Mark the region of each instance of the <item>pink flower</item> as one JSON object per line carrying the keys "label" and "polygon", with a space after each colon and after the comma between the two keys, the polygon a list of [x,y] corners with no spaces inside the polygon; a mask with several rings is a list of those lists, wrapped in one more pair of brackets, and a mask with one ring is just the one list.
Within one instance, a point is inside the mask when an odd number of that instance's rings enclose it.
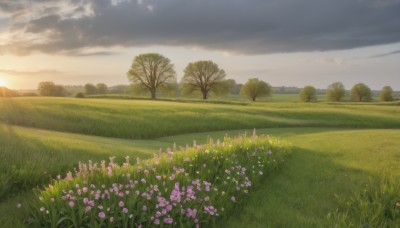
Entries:
{"label": "pink flower", "polygon": [[119,207],[123,207],[124,206],[124,202],[122,201],[119,202]]}
{"label": "pink flower", "polygon": [[163,222],[164,220],[164,223],[168,224],[172,224],[173,223],[173,219],[171,218],[164,218]]}
{"label": "pink flower", "polygon": [[190,210],[192,209],[188,208],[187,211],[186,215],[190,218],[193,217],[191,218],[196,218],[197,213],[197,209]]}
{"label": "pink flower", "polygon": [[145,179],[141,179],[141,181],[144,185],[146,182],[146,180]]}
{"label": "pink flower", "polygon": [[71,208],[74,207],[74,203],[75,202],[71,201],[70,200],[69,205]]}
{"label": "pink flower", "polygon": [[82,189],[83,193],[87,193],[88,191],[88,189],[89,188],[85,187]]}
{"label": "pink flower", "polygon": [[174,180],[175,178],[175,174],[173,174],[170,176],[170,180]]}
{"label": "pink flower", "polygon": [[145,205],[143,205],[142,208],[143,211],[147,211],[147,206]]}
{"label": "pink flower", "polygon": [[47,210],[43,207],[41,207],[40,210],[41,212],[45,212]]}
{"label": "pink flower", "polygon": [[127,208],[123,208],[122,211],[123,213],[127,214],[128,213],[128,209]]}
{"label": "pink flower", "polygon": [[109,221],[112,223],[114,221],[114,217],[110,217]]}
{"label": "pink flower", "polygon": [[172,209],[172,205],[168,205],[166,208],[167,211],[171,211]]}
{"label": "pink flower", "polygon": [[83,203],[86,204],[90,201],[89,200],[86,196],[83,200]]}
{"label": "pink flower", "polygon": [[155,225],[159,225],[160,223],[159,219],[155,219],[154,222]]}
{"label": "pink flower", "polygon": [[161,180],[161,176],[156,176],[157,181],[158,180]]}
{"label": "pink flower", "polygon": [[149,174],[149,171],[148,170],[144,170],[144,174],[147,175]]}
{"label": "pink flower", "polygon": [[91,206],[87,206],[86,208],[85,206],[85,212],[87,212],[91,211],[92,207]]}
{"label": "pink flower", "polygon": [[101,219],[104,219],[106,216],[104,212],[101,212],[98,214]]}

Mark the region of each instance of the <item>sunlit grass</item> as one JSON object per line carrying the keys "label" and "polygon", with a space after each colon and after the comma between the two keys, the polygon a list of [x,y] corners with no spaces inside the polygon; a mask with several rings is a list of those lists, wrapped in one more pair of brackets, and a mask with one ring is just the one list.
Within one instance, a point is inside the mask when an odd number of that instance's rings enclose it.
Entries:
{"label": "sunlit grass", "polygon": [[258,103],[246,105],[226,105],[220,104],[168,102],[162,101],[126,100],[78,99],[68,98],[20,98],[16,99],[0,100],[0,121],[17,125],[65,132],[112,137],[134,139],[146,139],[181,134],[222,130],[229,130],[251,128],[289,127],[324,127],[367,128],[393,128],[400,127],[400,111],[396,103],[390,106],[384,106],[379,103],[373,104],[357,104],[351,103],[347,104],[323,103],[308,104],[300,103]]}

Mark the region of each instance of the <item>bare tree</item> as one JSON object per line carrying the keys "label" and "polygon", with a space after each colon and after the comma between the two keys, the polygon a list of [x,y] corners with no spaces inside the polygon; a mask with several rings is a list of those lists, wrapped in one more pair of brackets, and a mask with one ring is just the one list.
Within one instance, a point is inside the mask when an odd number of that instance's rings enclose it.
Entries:
{"label": "bare tree", "polygon": [[155,53],[149,53],[147,54],[142,54],[135,57],[132,64],[130,69],[127,74],[130,81],[136,86],[145,88],[149,91],[151,95],[151,99],[156,99],[156,93],[157,89],[161,86],[167,86],[172,83],[176,82],[176,73],[174,69],[174,66],[169,59],[159,54]]}
{"label": "bare tree", "polygon": [[203,94],[203,99],[207,99],[210,91],[217,95],[223,95],[229,92],[229,84],[224,80],[226,75],[223,69],[219,69],[217,64],[211,61],[197,61],[199,62],[189,63],[184,72],[184,76],[182,80],[182,90],[183,94],[190,94],[195,91],[199,91]]}

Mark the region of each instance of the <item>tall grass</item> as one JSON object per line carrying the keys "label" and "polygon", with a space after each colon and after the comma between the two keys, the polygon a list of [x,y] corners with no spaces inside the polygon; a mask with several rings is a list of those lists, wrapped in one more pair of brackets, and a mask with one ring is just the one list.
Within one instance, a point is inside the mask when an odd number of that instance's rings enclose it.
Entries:
{"label": "tall grass", "polygon": [[10,124],[45,129],[66,132],[121,138],[136,139],[144,139],[188,133],[249,128],[284,127],[324,127],[393,128],[400,127],[400,111],[397,106],[346,104],[323,104],[281,103],[257,103],[245,106],[237,105],[183,103],[175,102],[147,101],[134,100],[130,101],[116,100],[57,98],[15,98],[17,99],[0,100],[0,121]]}
{"label": "tall grass", "polygon": [[399,177],[390,173],[386,173],[378,178],[371,179],[368,184],[366,184],[362,190],[350,196],[335,195],[339,206],[336,210],[328,214],[327,220],[332,227],[400,227],[400,184]]}
{"label": "tall grass", "polygon": [[108,157],[117,155],[121,158],[128,155],[134,158],[139,157],[143,158],[151,155],[161,147],[165,147],[173,145],[169,143],[134,141],[120,140],[69,134],[22,128],[0,124],[0,200],[7,196],[14,195],[22,191],[30,189],[35,186],[47,184],[52,177],[71,168],[71,164],[75,164],[80,160],[88,160],[99,161]]}

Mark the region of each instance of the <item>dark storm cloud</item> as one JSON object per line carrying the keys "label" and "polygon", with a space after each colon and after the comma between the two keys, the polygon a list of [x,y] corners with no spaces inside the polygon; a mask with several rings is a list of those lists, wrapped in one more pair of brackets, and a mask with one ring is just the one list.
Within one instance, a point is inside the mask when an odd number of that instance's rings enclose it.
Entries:
{"label": "dark storm cloud", "polygon": [[400,50],[396,50],[398,51],[394,51],[387,53],[381,54],[372,56],[369,58],[376,58],[389,56],[394,55],[400,54]]}
{"label": "dark storm cloud", "polygon": [[[46,15],[43,10],[35,18],[26,20],[19,32],[26,36],[40,37],[37,42],[12,41],[0,47],[0,51],[12,46],[12,50],[25,49],[20,53],[28,53],[32,51],[39,51],[49,53],[68,53],[68,51],[78,51],[90,48],[127,47],[157,45],[194,47],[212,50],[219,50],[234,53],[257,54],[291,52],[339,50],[382,44],[400,42],[400,0],[235,0],[140,0],[136,1],[120,0],[70,0],[72,9],[69,13],[63,13],[64,7],[53,6],[46,10]],[[12,5],[4,6],[6,1],[0,0],[0,6],[12,11]],[[15,11],[22,11],[21,5],[14,5]],[[32,4],[40,4],[47,0],[36,1]],[[80,16],[74,14],[79,12]]]}

